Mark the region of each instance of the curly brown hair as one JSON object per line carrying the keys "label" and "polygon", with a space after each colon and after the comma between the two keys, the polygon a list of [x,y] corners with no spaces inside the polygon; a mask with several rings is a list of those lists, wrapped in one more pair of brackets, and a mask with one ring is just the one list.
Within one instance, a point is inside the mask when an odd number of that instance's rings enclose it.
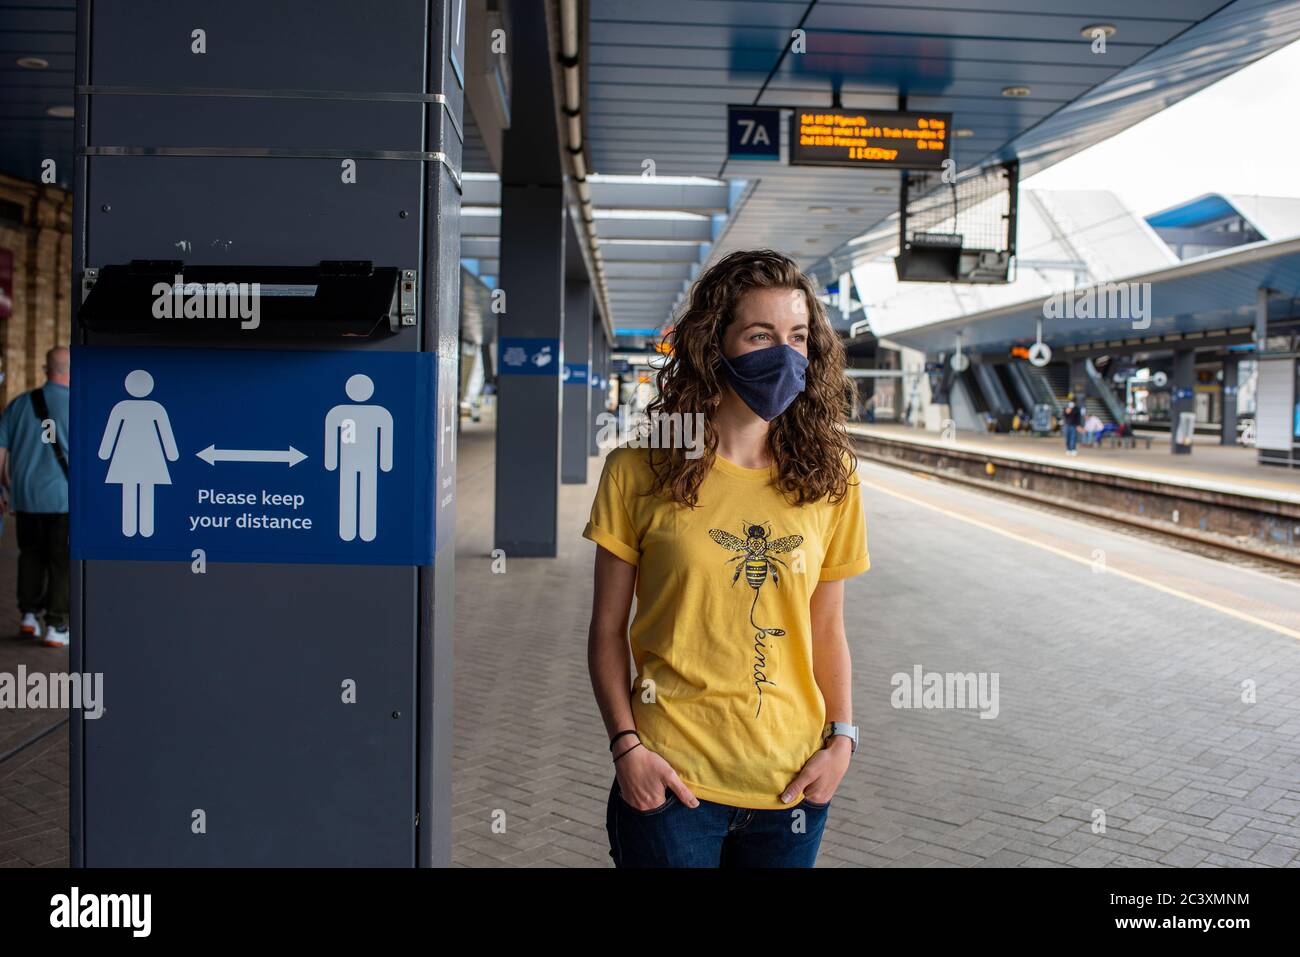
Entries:
{"label": "curly brown hair", "polygon": [[658,394],[646,411],[662,415],[704,413],[705,452],[691,459],[679,445],[650,453],[649,463],[655,477],[650,494],[666,494],[683,506],[696,508],[699,488],[714,462],[718,438],[713,419],[726,385],[721,362],[723,332],[736,317],[736,307],[744,295],[756,289],[789,289],[803,292],[809,314],[808,357],[804,391],[770,425],[768,445],[778,471],[777,486],[791,503],[801,505],[827,498],[833,504],[844,498],[857,463],[844,425],[855,394],[855,387],[844,372],[846,361],[843,344],[831,325],[811,281],[790,258],[769,249],[734,252],[714,264],[694,283],[685,308],[664,338],[669,356],[657,374]]}

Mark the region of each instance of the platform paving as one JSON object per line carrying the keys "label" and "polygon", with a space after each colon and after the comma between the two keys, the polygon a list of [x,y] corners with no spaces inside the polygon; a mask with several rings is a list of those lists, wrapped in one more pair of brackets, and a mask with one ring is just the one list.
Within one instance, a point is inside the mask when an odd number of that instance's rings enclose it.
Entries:
{"label": "platform paving", "polygon": [[[1300,867],[1300,586],[884,466],[862,465],[874,569],[848,583],[846,620],[853,658],[855,719],[862,727],[863,743],[833,803],[818,866],[933,867]],[[581,537],[600,463],[592,459],[588,485],[562,488],[558,558],[508,560],[504,576],[491,573],[492,434],[485,428],[462,437],[458,547],[454,863],[460,866],[609,866],[603,811],[611,776],[606,742],[587,676],[585,656],[593,546]],[[996,720],[968,710],[899,710],[891,707],[892,678],[919,665],[929,672],[999,672],[1001,706]],[[1257,704],[1241,703],[1241,681],[1256,682]],[[505,812],[506,834],[491,830],[495,812]]]}
{"label": "platform paving", "polygon": [[[66,725],[0,764],[0,867],[68,866],[68,734]],[[46,648],[29,639],[18,637],[19,617],[15,603],[16,565],[17,554],[12,517],[7,517],[0,543],[0,672],[15,674],[21,664],[29,672],[67,672],[68,650]],[[67,710],[4,710],[0,710],[0,757],[64,719]]]}
{"label": "platform paving", "polygon": [[[847,583],[846,620],[853,659],[855,721],[862,727],[862,745],[832,805],[819,867],[1300,867],[1300,590],[1299,585],[972,490],[867,462],[862,469],[873,569]],[[454,866],[607,867],[604,807],[612,774],[606,740],[589,684],[585,656],[594,545],[581,538],[601,460],[590,459],[588,484],[561,487],[559,557],[552,559],[505,558],[505,574],[494,574],[491,536],[494,436],[487,422],[465,428],[459,450],[453,783]],[[0,766],[0,865],[59,866],[67,863],[67,734],[61,730]],[[983,720],[975,710],[893,708],[894,675],[910,675],[918,664],[926,671],[999,674],[999,716]],[[13,603],[12,531],[0,543],[0,668],[65,669],[66,654],[18,641]],[[59,717],[54,713],[0,712],[0,753]],[[1243,703],[1243,682],[1254,689],[1254,703]]]}

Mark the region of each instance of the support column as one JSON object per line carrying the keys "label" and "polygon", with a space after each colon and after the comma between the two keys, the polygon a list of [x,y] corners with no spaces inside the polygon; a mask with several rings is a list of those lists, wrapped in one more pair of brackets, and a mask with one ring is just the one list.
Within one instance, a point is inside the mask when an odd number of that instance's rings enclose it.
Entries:
{"label": "support column", "polygon": [[561,346],[563,338],[566,215],[563,175],[556,125],[544,4],[517,4],[512,7],[514,36],[529,39],[512,44],[512,125],[504,134],[501,182],[500,289],[504,291],[505,309],[498,322],[498,388],[495,472],[495,545],[509,556],[554,557],[557,553],[557,511],[560,470]]}
{"label": "support column", "polygon": [[1071,396],[1082,412],[1086,412],[1086,400],[1088,388],[1088,378],[1085,365],[1085,359],[1079,358],[1070,359],[1070,386]]}
{"label": "support column", "polygon": [[563,403],[561,476],[564,484],[586,484],[587,474],[590,412],[593,396],[590,380],[592,373],[592,288],[589,280],[569,277],[565,287],[565,370],[562,394]]}
{"label": "support column", "polygon": [[1272,291],[1269,287],[1260,287],[1257,292],[1255,315],[1255,326],[1253,334],[1257,352],[1262,351],[1264,342],[1267,336],[1269,305],[1269,298]]}
{"label": "support column", "polygon": [[1193,349],[1180,349],[1175,352],[1172,370],[1170,415],[1171,439],[1171,449],[1174,454],[1190,454],[1192,450],[1191,438],[1195,430],[1185,436],[1186,442],[1179,443],[1179,432],[1180,418],[1183,413],[1195,413],[1194,389],[1195,371],[1195,353]]}
{"label": "support column", "polygon": [[[72,267],[73,417],[72,476],[91,476],[72,514],[71,671],[108,674],[109,703],[101,718],[70,708],[70,863],[88,867],[445,867],[451,862],[451,677],[455,553],[455,462],[464,38],[453,4],[398,0],[375,12],[347,0],[311,4],[195,4],[77,4]],[[209,275],[262,315],[249,327],[202,309],[183,329],[156,318],[150,278],[153,263],[166,279]],[[123,376],[148,393],[174,455],[147,474],[149,456],[119,440],[109,464],[94,452],[123,395]],[[167,478],[149,493],[150,531],[134,500],[124,509],[109,468]],[[275,517],[257,531],[244,505],[201,504],[207,488],[244,490],[249,509]],[[356,308],[340,323],[339,302],[394,302],[393,315]],[[390,452],[383,469],[348,446],[355,439]],[[188,91],[223,119],[199,123]],[[197,509],[213,524],[191,527],[185,517]]]}
{"label": "support column", "polygon": [[1237,417],[1237,393],[1239,378],[1239,359],[1233,355],[1228,355],[1223,362],[1222,398],[1221,415],[1221,445],[1237,445],[1236,421]]}
{"label": "support column", "polygon": [[599,315],[594,315],[592,325],[592,355],[590,413],[588,456],[597,456],[601,451],[597,440],[602,426],[601,415],[606,411],[604,399],[607,385],[605,358],[607,342]]}

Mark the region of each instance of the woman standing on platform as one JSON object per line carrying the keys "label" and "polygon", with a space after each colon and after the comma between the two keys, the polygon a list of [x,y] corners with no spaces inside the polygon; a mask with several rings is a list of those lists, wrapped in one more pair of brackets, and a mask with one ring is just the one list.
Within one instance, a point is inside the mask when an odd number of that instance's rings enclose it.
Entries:
{"label": "woman standing on platform", "polygon": [[[844,580],[869,568],[863,508],[844,422],[853,400],[843,349],[810,282],[790,259],[769,250],[733,253],[696,281],[686,310],[669,336],[672,353],[657,377],[658,395],[649,408],[653,422],[679,422],[678,416],[698,415],[700,431],[659,432],[653,448],[619,448],[608,454],[584,536],[597,543],[589,666],[616,773],[607,806],[607,830],[615,866],[813,866],[832,799],[858,741],[852,721],[850,659],[843,618]],[[637,677],[629,690],[628,617],[634,592],[638,603],[629,638]],[[703,433],[703,444],[688,448],[682,438]]]}

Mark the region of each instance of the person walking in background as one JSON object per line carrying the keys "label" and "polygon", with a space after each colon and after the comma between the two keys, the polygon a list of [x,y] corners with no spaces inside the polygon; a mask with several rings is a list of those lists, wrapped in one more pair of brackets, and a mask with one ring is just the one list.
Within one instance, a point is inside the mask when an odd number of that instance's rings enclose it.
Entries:
{"label": "person walking in background", "polygon": [[48,380],[43,387],[18,395],[0,415],[0,481],[5,487],[8,506],[14,511],[19,555],[17,590],[22,633],[53,647],[66,647],[69,641],[69,546],[68,437],[70,354],[66,347],[56,347],[47,353],[45,370]]}
{"label": "person walking in background", "polygon": [[1082,421],[1080,410],[1073,400],[1068,400],[1063,411],[1063,430],[1068,455],[1077,455],[1077,448],[1078,434]]}

